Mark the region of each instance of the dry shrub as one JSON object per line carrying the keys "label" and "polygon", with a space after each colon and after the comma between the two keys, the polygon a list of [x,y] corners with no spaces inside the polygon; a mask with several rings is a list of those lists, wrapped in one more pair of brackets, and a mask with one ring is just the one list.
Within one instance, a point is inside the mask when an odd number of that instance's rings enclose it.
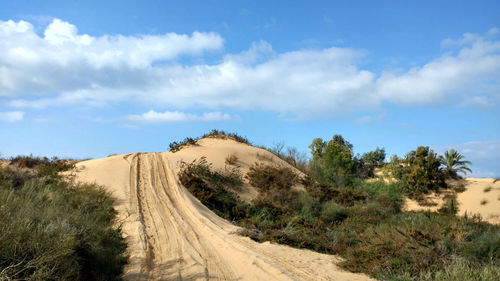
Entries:
{"label": "dry shrub", "polygon": [[239,160],[239,158],[233,153],[226,157],[225,162],[228,165],[238,166],[238,164],[237,164]]}
{"label": "dry shrub", "polygon": [[247,138],[237,134],[237,133],[226,132],[223,130],[212,129],[209,133],[203,135],[201,138],[216,138],[227,139],[231,139],[238,142],[246,144],[251,145],[250,141]]}
{"label": "dry shrub", "polygon": [[249,171],[246,176],[250,183],[252,185],[258,188],[262,191],[267,191],[272,189],[283,190],[287,190],[289,189],[298,182],[298,176],[291,168],[274,165],[270,165],[261,163],[256,163],[251,166]]}
{"label": "dry shrub", "polygon": [[242,178],[237,169],[228,168],[221,170],[213,170],[210,164],[207,163],[206,158],[202,158],[189,163],[182,163],[179,178],[182,184],[203,204],[213,211],[219,216],[232,221],[238,221],[242,218],[246,217],[247,205],[243,203],[235,193],[229,190],[239,189],[242,184]]}
{"label": "dry shrub", "polygon": [[265,153],[261,153],[257,152],[256,155],[258,159],[262,161],[271,162],[271,163],[274,162],[273,156]]}

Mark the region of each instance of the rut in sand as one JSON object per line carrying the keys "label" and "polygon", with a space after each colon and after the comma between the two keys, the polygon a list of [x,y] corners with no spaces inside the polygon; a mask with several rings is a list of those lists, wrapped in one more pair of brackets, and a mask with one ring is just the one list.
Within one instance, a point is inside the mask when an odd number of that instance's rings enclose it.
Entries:
{"label": "rut in sand", "polygon": [[198,201],[179,182],[169,157],[170,153],[135,153],[126,155],[119,155],[102,159],[85,161],[78,164],[81,171],[76,174],[80,180],[96,182],[107,187],[117,199],[116,208],[123,223],[123,231],[127,237],[131,259],[125,274],[125,280],[369,280],[366,276],[343,271],[335,264],[340,261],[339,257],[267,243],[258,243],[235,233],[239,228],[217,216]]}

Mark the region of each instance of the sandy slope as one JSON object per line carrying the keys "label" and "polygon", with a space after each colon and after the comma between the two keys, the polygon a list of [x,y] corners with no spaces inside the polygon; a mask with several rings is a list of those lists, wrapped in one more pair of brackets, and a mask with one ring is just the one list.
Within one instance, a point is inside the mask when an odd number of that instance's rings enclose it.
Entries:
{"label": "sandy slope", "polygon": [[[129,246],[132,261],[127,268],[125,278],[129,280],[370,280],[364,275],[355,274],[340,270],[336,264],[340,261],[339,257],[267,243],[260,244],[234,233],[238,228],[217,216],[201,204],[178,181],[176,173],[180,159],[187,162],[203,155],[218,168],[223,166],[226,155],[236,153],[241,162],[240,167],[244,172],[252,162],[264,160],[256,153],[265,154],[269,152],[231,141],[210,139],[200,141],[200,146],[188,147],[176,153],[137,153],[81,162],[77,164],[78,169],[77,178],[82,181],[99,183],[106,186],[117,199],[117,208]],[[275,162],[282,161],[270,154],[268,158]]]}
{"label": "sandy slope", "polygon": [[[205,138],[198,141],[196,146],[192,146],[182,149],[175,153],[167,153],[170,161],[174,164],[178,173],[179,162],[183,161],[189,163],[204,156],[208,163],[211,163],[214,169],[223,169],[227,166],[226,159],[228,156],[233,155],[238,159],[233,167],[237,167],[244,176],[249,170],[250,166],[257,162],[275,165],[290,166],[284,161],[268,151],[234,141],[230,139]],[[244,185],[242,189],[238,190],[238,194],[242,200],[249,201],[257,196],[258,192],[253,186],[249,185],[247,180],[244,179]],[[303,186],[298,185],[293,188],[303,189]],[[298,174],[302,173],[292,167]]]}
{"label": "sandy slope", "polygon": [[[459,204],[459,214],[462,215],[469,214],[467,215],[478,214],[485,220],[491,223],[500,224],[500,181],[495,181],[494,179],[484,178],[467,178],[465,181],[465,191],[457,194],[457,200]],[[444,201],[443,198],[447,194],[432,194],[427,198],[430,201],[435,203],[435,206],[427,207],[423,206],[419,206],[417,202],[413,200],[407,199],[406,204],[406,210],[428,210],[435,211],[440,208]],[[490,187],[489,191],[486,190]]]}

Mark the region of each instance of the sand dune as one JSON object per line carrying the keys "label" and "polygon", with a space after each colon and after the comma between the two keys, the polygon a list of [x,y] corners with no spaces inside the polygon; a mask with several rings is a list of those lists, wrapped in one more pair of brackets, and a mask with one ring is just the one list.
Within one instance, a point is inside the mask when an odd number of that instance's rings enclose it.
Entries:
{"label": "sand dune", "polygon": [[[229,140],[204,139],[199,142],[199,146],[190,146],[176,153],[138,153],[114,156],[102,159],[84,161],[77,164],[77,179],[88,182],[96,182],[105,186],[117,199],[116,209],[123,224],[123,231],[127,238],[131,257],[130,264],[126,269],[125,279],[130,280],[370,280],[367,276],[343,271],[336,265],[341,259],[337,256],[321,254],[306,250],[300,250],[285,246],[266,243],[257,243],[248,238],[234,234],[239,228],[217,216],[198,201],[179,182],[176,175],[180,161],[190,162],[196,158],[206,156],[208,162],[214,163],[214,168],[223,168],[226,156],[235,153],[239,159],[238,163],[242,172],[246,172],[251,164],[257,161],[270,161],[283,164],[282,160],[267,151]],[[251,198],[254,191],[249,188],[246,197]]]}
{"label": "sand dune", "polygon": [[457,195],[457,200],[459,203],[459,214],[464,215],[467,211],[467,214],[479,214],[486,220],[492,223],[500,224],[500,181],[495,181],[494,179],[482,178],[466,178],[467,183],[465,191]]}
{"label": "sand dune", "polygon": [[[466,190],[457,194],[457,199],[459,211],[459,215],[468,215],[479,214],[484,220],[494,224],[500,224],[500,181],[488,178],[467,178],[464,183]],[[435,206],[421,206],[414,200],[406,199],[406,210],[424,210],[437,211],[442,205],[447,194],[443,193],[441,194],[431,194],[427,197],[428,201],[433,202]]]}

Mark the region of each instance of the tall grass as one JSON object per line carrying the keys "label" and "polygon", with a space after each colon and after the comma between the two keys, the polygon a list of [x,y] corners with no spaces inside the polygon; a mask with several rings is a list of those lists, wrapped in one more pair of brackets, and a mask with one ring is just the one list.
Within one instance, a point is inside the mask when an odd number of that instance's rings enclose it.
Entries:
{"label": "tall grass", "polygon": [[432,271],[422,273],[418,278],[418,280],[425,281],[467,281],[471,280],[486,281],[495,281],[500,280],[500,265],[493,263],[488,263],[483,266],[477,266],[476,264],[469,262],[463,258],[459,258],[452,261],[452,263],[437,271],[432,272]]}

